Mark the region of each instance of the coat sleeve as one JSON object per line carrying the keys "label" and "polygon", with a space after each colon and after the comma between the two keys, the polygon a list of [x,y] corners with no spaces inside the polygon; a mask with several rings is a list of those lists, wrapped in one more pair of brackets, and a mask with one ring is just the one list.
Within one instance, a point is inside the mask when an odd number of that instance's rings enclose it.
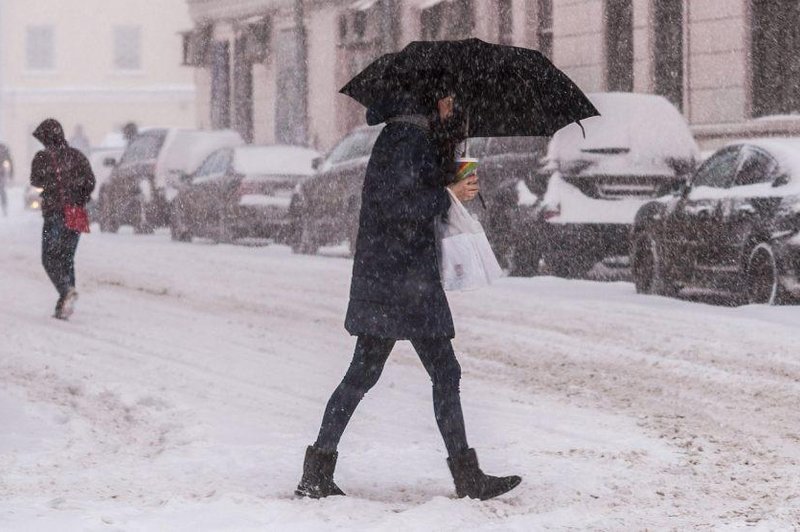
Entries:
{"label": "coat sleeve", "polygon": [[432,153],[418,141],[412,141],[406,150],[401,148],[390,150],[386,161],[385,170],[380,173],[378,190],[372,195],[383,218],[388,220],[413,222],[430,220],[438,215],[445,214],[450,206],[450,198],[444,187],[433,187],[428,184],[437,180],[432,175],[437,169]]}
{"label": "coat sleeve", "polygon": [[48,178],[46,160],[44,152],[40,151],[35,156],[32,163],[30,178],[31,185],[35,187],[42,188],[48,185]]}
{"label": "coat sleeve", "polygon": [[87,204],[96,185],[96,180],[90,163],[87,157],[80,153],[79,154],[80,166],[81,186],[80,191],[82,204]]}

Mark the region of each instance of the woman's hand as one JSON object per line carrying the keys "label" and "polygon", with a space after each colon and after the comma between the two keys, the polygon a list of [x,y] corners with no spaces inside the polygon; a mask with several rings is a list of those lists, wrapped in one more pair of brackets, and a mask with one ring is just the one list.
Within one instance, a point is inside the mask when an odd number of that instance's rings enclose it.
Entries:
{"label": "woman's hand", "polygon": [[448,187],[453,194],[462,202],[468,202],[473,200],[478,194],[480,190],[480,187],[478,183],[478,177],[474,175],[468,178],[456,183],[449,185]]}

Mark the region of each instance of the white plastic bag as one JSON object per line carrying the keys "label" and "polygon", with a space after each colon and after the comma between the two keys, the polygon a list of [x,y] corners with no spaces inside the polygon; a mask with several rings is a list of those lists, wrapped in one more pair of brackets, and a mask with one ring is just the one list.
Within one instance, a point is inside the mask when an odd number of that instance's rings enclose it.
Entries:
{"label": "white plastic bag", "polygon": [[452,291],[477,289],[486,286],[504,274],[492,250],[481,224],[469,212],[448,188],[451,199],[451,205],[449,209],[447,219],[438,221],[439,261],[441,278],[444,289]]}

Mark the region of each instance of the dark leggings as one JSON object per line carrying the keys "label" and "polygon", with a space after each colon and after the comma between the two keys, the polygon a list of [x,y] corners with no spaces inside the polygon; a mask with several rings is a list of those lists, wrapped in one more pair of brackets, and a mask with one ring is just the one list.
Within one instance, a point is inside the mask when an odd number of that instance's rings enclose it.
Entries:
{"label": "dark leggings", "polygon": [[58,213],[45,215],[44,220],[42,239],[42,263],[47,274],[61,297],[64,297],[69,289],[75,286],[74,258],[79,240],[81,234],[66,228],[63,214]]}
{"label": "dark leggings", "polygon": [[[360,335],[357,341],[353,359],[344,378],[332,395],[327,405],[315,446],[325,451],[332,452],[336,450],[341,437],[354,411],[366,393],[377,383],[386,361],[394,346],[395,340]],[[445,338],[411,340],[412,344],[430,377],[433,385],[433,399],[435,416],[449,456],[456,456],[468,449],[459,390],[461,370],[449,339]]]}

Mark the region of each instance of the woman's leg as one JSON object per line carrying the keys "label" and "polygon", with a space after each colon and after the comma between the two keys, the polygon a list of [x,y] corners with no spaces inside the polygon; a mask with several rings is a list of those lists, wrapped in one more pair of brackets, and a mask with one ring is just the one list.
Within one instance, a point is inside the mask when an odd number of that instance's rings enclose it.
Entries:
{"label": "woman's leg", "polygon": [[68,274],[63,267],[64,261],[63,256],[64,252],[62,243],[66,229],[63,224],[63,220],[56,215],[47,215],[44,219],[42,238],[42,261],[45,271],[61,297],[63,297],[70,288]]}
{"label": "woman's leg", "polygon": [[412,343],[432,381],[433,389],[433,399],[435,416],[449,456],[457,456],[469,449],[465,431],[465,426],[460,398],[460,385],[461,369],[452,347],[451,341],[445,338],[413,339]]}
{"label": "woman's leg", "polygon": [[63,246],[64,252],[64,265],[65,277],[71,288],[76,287],[75,270],[75,266],[74,264],[76,252],[80,237],[80,233],[66,229]]}
{"label": "woman's leg", "polygon": [[325,411],[315,447],[329,453],[335,452],[342,435],[353,413],[364,396],[377,382],[381,374],[386,361],[395,343],[394,340],[368,336],[359,336],[357,341],[353,359],[345,376],[330,398]]}

